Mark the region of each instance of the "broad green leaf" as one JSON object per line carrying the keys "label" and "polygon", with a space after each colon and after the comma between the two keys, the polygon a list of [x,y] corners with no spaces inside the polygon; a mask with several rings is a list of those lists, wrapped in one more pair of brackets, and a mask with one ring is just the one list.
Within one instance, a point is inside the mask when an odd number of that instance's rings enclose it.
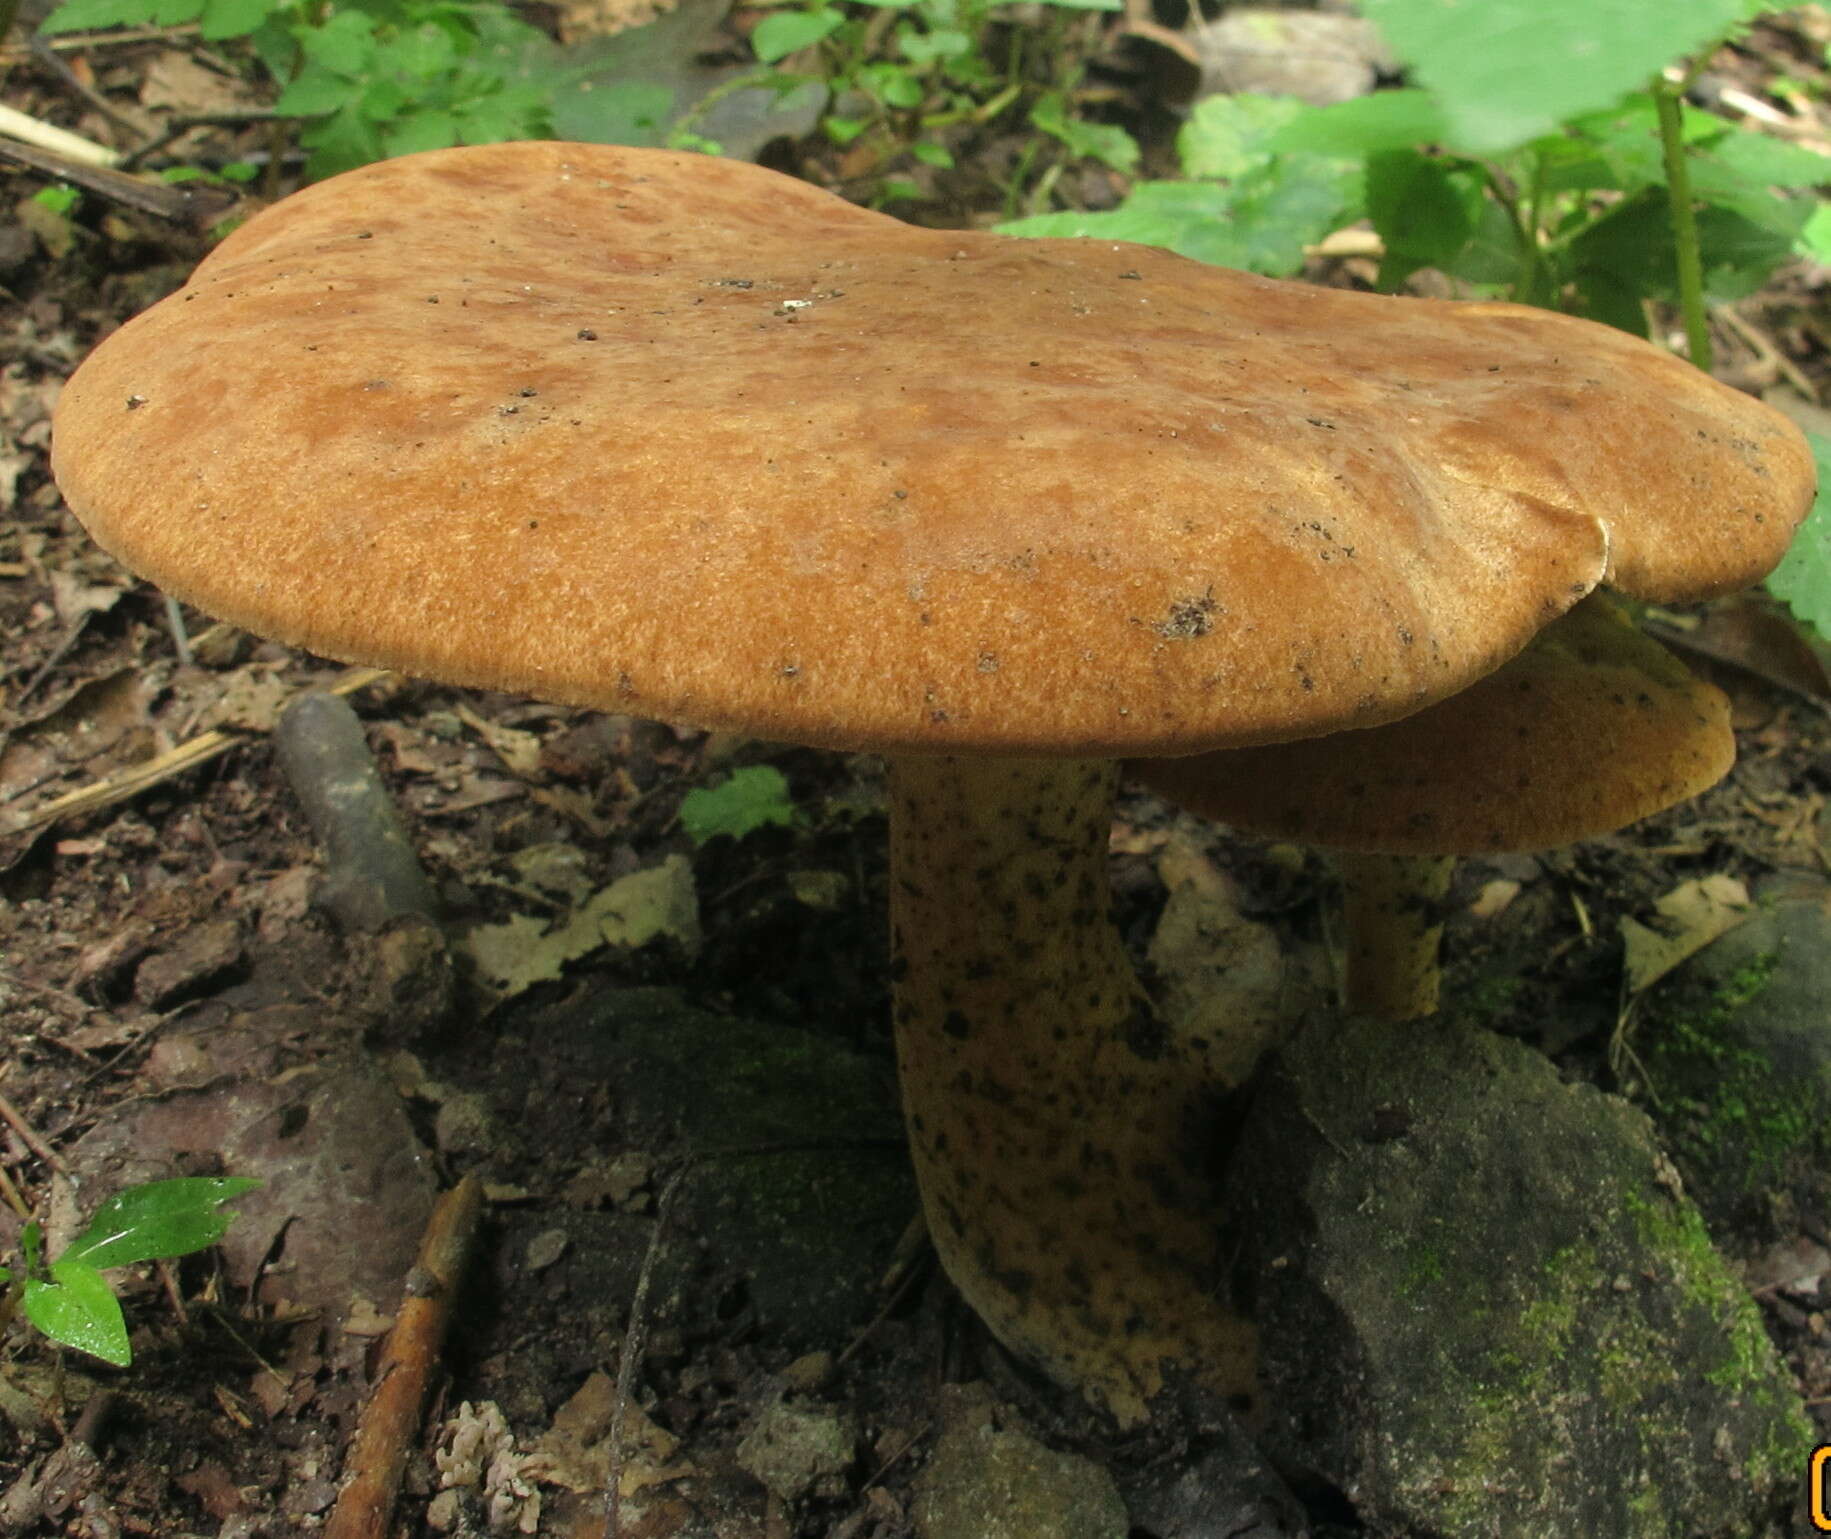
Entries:
{"label": "broad green leaf", "polygon": [[910,110],[920,106],[926,93],[921,80],[901,65],[886,62],[867,65],[857,71],[856,85],[892,109]]}
{"label": "broad green leaf", "polygon": [[[1678,289],[1670,210],[1663,190],[1654,188],[1626,201],[1571,241],[1566,251],[1588,315],[1644,336],[1646,323],[1638,308],[1646,297],[1674,301]],[[1790,256],[1809,209],[1799,200],[1775,201],[1770,212],[1781,224],[1757,223],[1732,208],[1708,204],[1698,211],[1697,222],[1706,297],[1712,303],[1730,302],[1752,293]]]}
{"label": "broad green leaf", "polygon": [[1039,100],[1028,115],[1031,124],[1061,141],[1075,155],[1094,159],[1122,173],[1131,173],[1138,164],[1140,149],[1132,135],[1116,125],[1091,122],[1073,115],[1069,110],[1066,92],[1053,91]]}
{"label": "broad green leaf", "polygon": [[721,786],[689,790],[680,807],[680,824],[697,845],[720,835],[741,838],[766,826],[793,826],[796,816],[785,777],[774,766],[760,765],[736,769]]}
{"label": "broad green leaf", "polygon": [[354,78],[363,75],[370,67],[376,55],[375,22],[360,10],[346,9],[334,12],[324,25],[303,31],[299,40],[306,57],[314,63],[336,74]]}
{"label": "broad green leaf", "polygon": [[1821,636],[1831,640],[1831,437],[1810,433],[1809,438],[1818,469],[1819,491],[1815,504],[1794,539],[1785,558],[1767,580],[1768,589],[1786,603],[1795,616],[1811,624]]}
{"label": "broad green leaf", "polygon": [[57,1266],[67,1262],[103,1269],[146,1260],[177,1257],[207,1247],[220,1238],[237,1214],[221,1205],[261,1183],[249,1178],[180,1178],[129,1187],[101,1204],[85,1231],[59,1256]]}
{"label": "broad green leaf", "polygon": [[389,66],[401,74],[423,80],[428,80],[453,67],[458,57],[458,46],[449,33],[440,26],[426,25],[406,30],[390,44],[386,56]]}
{"label": "broad green leaf", "polygon": [[765,63],[775,63],[788,55],[817,44],[837,30],[845,21],[838,9],[823,8],[812,11],[779,11],[766,16],[751,33],[751,45],[758,59]]}
{"label": "broad green leaf", "polygon": [[383,143],[390,157],[450,147],[460,142],[458,120],[449,111],[413,111],[383,130]]}
{"label": "broad green leaf", "polygon": [[206,0],[200,15],[200,35],[207,40],[222,40],[245,36],[252,33],[266,21],[273,8],[269,0]]}
{"label": "broad green leaf", "polygon": [[454,112],[460,126],[460,141],[467,144],[492,143],[527,137],[538,137],[550,130],[544,115],[544,105],[532,95],[517,88],[500,91],[464,103]]}
{"label": "broad green leaf", "polygon": [[350,103],[358,88],[352,81],[314,64],[306,67],[282,92],[273,106],[277,115],[289,117],[315,117],[339,111]]}
{"label": "broad green leaf", "polygon": [[1293,116],[1270,137],[1267,147],[1276,151],[1303,151],[1342,156],[1359,156],[1442,143],[1448,130],[1440,107],[1429,93],[1414,88],[1376,92],[1333,105],[1306,108]]}
{"label": "broad green leaf", "polygon": [[382,158],[385,152],[376,128],[348,105],[300,131],[300,142],[311,151],[306,166],[308,176],[315,181]]}
{"label": "broad green leaf", "polygon": [[909,30],[899,33],[897,41],[899,52],[912,63],[921,64],[954,59],[973,51],[973,40],[966,34],[952,28],[925,33]]}
{"label": "broad green leaf", "polygon": [[149,24],[152,20],[156,9],[155,0],[64,0],[38,28],[42,35],[56,35],[69,32]]}
{"label": "broad green leaf", "polygon": [[1797,245],[1801,252],[1820,264],[1831,265],[1831,203],[1820,202],[1815,207],[1801,230]]}
{"label": "broad green leaf", "polygon": [[109,1285],[94,1267],[61,1258],[52,1268],[52,1281],[30,1280],[24,1285],[23,1306],[27,1318],[44,1334],[63,1345],[87,1352],[116,1366],[126,1367],[131,1361],[131,1351],[122,1310]]}
{"label": "broad green leaf", "polygon": [[1362,8],[1443,109],[1448,138],[1459,148],[1480,154],[1502,151],[1548,132],[1559,121],[1603,107],[1642,85],[1669,63],[1720,36],[1749,9],[1746,0],[1458,0],[1366,0]]}
{"label": "broad green leaf", "polygon": [[1273,144],[1282,130],[1307,110],[1296,98],[1241,94],[1207,96],[1199,102],[1177,136],[1177,150],[1184,174],[1191,178],[1233,179],[1270,163],[1276,151]]}
{"label": "broad green leaf", "polygon": [[378,132],[385,132],[383,125],[388,125],[408,109],[412,99],[406,87],[398,80],[385,76],[379,76],[368,80],[356,102],[356,110],[364,117],[378,126]]}
{"label": "broad green leaf", "polygon": [[1394,289],[1412,272],[1428,265],[1447,271],[1473,235],[1482,199],[1481,188],[1440,160],[1411,150],[1393,150],[1369,156],[1366,172],[1366,210],[1388,253],[1379,278],[1381,288]]}

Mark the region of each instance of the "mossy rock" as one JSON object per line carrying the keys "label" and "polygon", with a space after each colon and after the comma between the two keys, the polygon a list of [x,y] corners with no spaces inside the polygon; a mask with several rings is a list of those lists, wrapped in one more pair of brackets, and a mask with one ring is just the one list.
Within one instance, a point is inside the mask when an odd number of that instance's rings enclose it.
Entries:
{"label": "mossy rock", "polygon": [[674,1203],[655,1279],[663,1316],[690,1325],[695,1309],[747,1307],[774,1343],[797,1350],[833,1345],[880,1307],[876,1283],[918,1205],[890,1068],[809,1030],[698,1010],[669,989],[607,990],[542,1010],[529,1025],[543,1041],[543,1057],[564,1059],[564,1072],[583,1083],[609,1086],[621,1132],[631,1145],[664,1160],[693,1156]]}
{"label": "mossy rock", "polygon": [[1260,1324],[1269,1450],[1285,1470],[1334,1486],[1374,1531],[1446,1539],[1560,1539],[1592,1533],[1619,1539],[1725,1539],[1769,1533],[1795,1493],[1813,1440],[1797,1398],[1747,1295],[1725,1267],[1644,1116],[1621,1099],[1562,1081],[1548,1060],[1518,1043],[1452,1024],[1318,1023],[1299,1034],[1266,1073],[1228,1173],[1224,1220],[1240,1249],[1235,1281]]}
{"label": "mossy rock", "polygon": [[1712,944],[1655,990],[1633,1038],[1647,1081],[1645,1101],[1714,1232],[1742,1249],[1778,1237],[1791,1199],[1802,1198],[1814,1208],[1831,1198],[1831,1019],[1824,1008],[1831,991],[1831,917],[1818,901],[1788,901],[1765,910]]}

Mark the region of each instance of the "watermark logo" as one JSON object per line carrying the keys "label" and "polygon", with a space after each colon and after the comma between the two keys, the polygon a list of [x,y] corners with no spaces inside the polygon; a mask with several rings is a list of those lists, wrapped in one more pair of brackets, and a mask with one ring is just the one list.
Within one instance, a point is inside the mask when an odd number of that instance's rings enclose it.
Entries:
{"label": "watermark logo", "polygon": [[1831,1442],[1816,1447],[1811,1454],[1808,1472],[1808,1484],[1810,1500],[1810,1514],[1813,1527],[1819,1532],[1831,1534]]}

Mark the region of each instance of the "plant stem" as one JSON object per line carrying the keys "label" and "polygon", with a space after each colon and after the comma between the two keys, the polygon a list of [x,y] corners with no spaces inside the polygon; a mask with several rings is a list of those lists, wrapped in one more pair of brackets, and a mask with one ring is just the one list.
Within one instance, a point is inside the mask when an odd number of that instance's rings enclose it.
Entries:
{"label": "plant stem", "polygon": [[1679,301],[1686,331],[1688,356],[1693,364],[1708,373],[1713,357],[1704,300],[1700,246],[1682,130],[1682,91],[1659,77],[1651,85],[1657,112],[1672,220],[1677,269]]}

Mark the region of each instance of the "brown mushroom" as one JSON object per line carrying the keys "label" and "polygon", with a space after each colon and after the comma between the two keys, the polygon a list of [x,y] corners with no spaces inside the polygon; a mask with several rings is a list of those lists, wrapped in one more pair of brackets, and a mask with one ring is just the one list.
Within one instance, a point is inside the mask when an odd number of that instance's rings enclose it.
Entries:
{"label": "brown mushroom", "polygon": [[1130,773],[1177,805],[1248,832],[1339,850],[1347,943],[1347,1007],[1399,1021],[1433,1013],[1439,1001],[1439,909],[1458,855],[1542,850],[1608,833],[1700,793],[1727,774],[1736,754],[1728,699],[1637,628],[1617,600],[1598,592],[1543,630],[1519,656],[1457,696],[1383,727],[1271,746],[1133,763]]}
{"label": "brown mushroom", "polygon": [[1209,1114],[1200,1044],[1171,1039],[1153,1012],[1110,925],[1104,856],[1118,760],[1317,735],[1408,715],[1486,675],[1601,581],[1664,599],[1741,587],[1776,562],[1810,495],[1811,457],[1786,420],[1630,336],[1521,308],[1390,299],[1281,284],[1133,246],[915,229],[745,163],[601,146],[523,143],[410,155],[306,188],[231,234],[180,291],[106,341],[66,386],[55,423],[55,470],[74,510],[123,561],[204,610],[289,643],[441,679],[890,757],[896,1024],[911,1144],[931,1231],[948,1271],[1000,1339],[1130,1422],[1174,1379],[1234,1390],[1250,1384],[1250,1333],[1217,1302],[1216,1241],[1204,1206]]}

